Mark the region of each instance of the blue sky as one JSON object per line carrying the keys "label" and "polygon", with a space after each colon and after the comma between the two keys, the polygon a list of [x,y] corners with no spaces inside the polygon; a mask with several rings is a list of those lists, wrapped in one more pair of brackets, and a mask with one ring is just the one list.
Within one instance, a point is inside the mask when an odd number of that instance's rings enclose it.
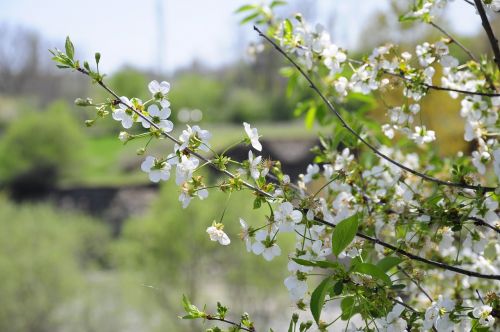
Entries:
{"label": "blue sky", "polygon": [[[187,66],[196,59],[212,68],[234,60],[242,55],[245,46],[249,40],[256,39],[254,33],[249,25],[239,26],[239,17],[232,14],[241,4],[252,3],[252,0],[96,0],[75,1],[67,0],[0,0],[0,23],[23,26],[36,30],[48,41],[61,48],[66,35],[70,35],[77,48],[77,55],[84,57],[91,57],[94,51],[100,51],[103,56],[102,60],[103,69],[108,72],[116,69],[125,64],[130,64],[146,69],[150,69],[158,65],[158,50],[162,50],[162,66],[167,72]],[[331,13],[336,10],[335,21],[336,33],[334,37],[338,44],[348,47],[354,47],[360,30],[359,22],[366,21],[375,10],[385,8],[388,2],[384,0],[292,0],[291,3],[306,1],[310,3],[318,3],[320,20],[327,20],[321,13]],[[466,25],[455,25],[455,29],[462,33],[471,34],[479,28],[479,21],[475,24],[474,13],[465,6],[463,1],[454,1],[450,7],[449,20],[472,22]],[[162,8],[163,24],[163,43],[159,43],[157,8]]]}

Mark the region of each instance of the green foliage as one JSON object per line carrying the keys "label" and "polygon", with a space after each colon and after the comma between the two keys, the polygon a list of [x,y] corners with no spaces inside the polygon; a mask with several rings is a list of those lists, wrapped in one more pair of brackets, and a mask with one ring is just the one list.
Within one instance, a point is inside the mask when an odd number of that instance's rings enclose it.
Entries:
{"label": "green foliage", "polygon": [[342,221],[337,225],[333,231],[332,238],[332,252],[338,256],[353,240],[355,238],[358,227],[359,221],[359,214],[356,214]]}
{"label": "green foliage", "polygon": [[323,306],[325,301],[325,297],[328,293],[330,287],[332,286],[333,282],[331,278],[327,277],[318,285],[311,295],[310,307],[312,315],[318,325]]}
{"label": "green foliage", "polygon": [[56,330],[61,322],[60,310],[74,298],[83,288],[81,269],[103,261],[105,256],[105,245],[108,240],[107,233],[102,225],[99,225],[87,218],[58,213],[47,206],[19,206],[0,199],[0,273],[1,277],[0,290],[0,330],[16,332],[47,332]]}
{"label": "green foliage", "polygon": [[[263,218],[264,209],[253,210],[253,203],[247,192],[232,192],[223,220],[224,230],[231,239],[231,244],[227,247],[211,241],[205,230],[211,225],[213,220],[219,220],[226,204],[213,204],[213,202],[225,202],[228,197],[214,189],[210,191],[210,201],[193,200],[187,209],[182,209],[178,201],[178,190],[171,180],[162,185],[161,193],[146,216],[126,221],[122,234],[114,249],[114,258],[115,266],[141,272],[140,282],[147,280],[147,284],[154,284],[158,289],[165,290],[160,296],[160,304],[171,310],[177,310],[181,291],[187,294],[196,302],[208,296],[199,294],[215,289],[220,289],[231,294],[231,298],[238,297],[241,304],[245,304],[245,298],[258,294],[272,294],[272,301],[277,301],[281,298],[274,286],[285,278],[286,272],[280,268],[280,264],[286,264],[286,256],[279,256],[270,264],[258,256],[250,255],[246,252],[244,243],[237,238],[240,228],[238,220],[240,216],[248,220]],[[231,305],[232,310],[250,310],[247,303],[244,309],[232,300]],[[292,244],[285,237],[279,246],[285,251]],[[257,274],[252,271],[266,271]],[[218,299],[224,298],[219,294]]]}
{"label": "green foliage", "polygon": [[77,172],[83,160],[79,153],[85,142],[81,127],[72,116],[69,111],[69,107],[63,101],[52,104],[46,112],[30,113],[18,118],[7,128],[0,144],[0,181],[9,185],[19,181],[27,181],[34,185],[49,186],[67,176]]}

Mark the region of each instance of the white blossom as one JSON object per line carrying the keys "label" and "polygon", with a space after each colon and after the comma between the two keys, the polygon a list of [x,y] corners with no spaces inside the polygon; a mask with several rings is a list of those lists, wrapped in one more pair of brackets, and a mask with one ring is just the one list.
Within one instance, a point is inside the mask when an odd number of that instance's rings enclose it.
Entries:
{"label": "white blossom", "polygon": [[209,234],[211,240],[219,242],[222,245],[228,245],[230,244],[230,240],[226,233],[223,230],[223,225],[219,223],[215,223],[215,224],[207,228],[206,232]]}
{"label": "white blossom", "polygon": [[262,146],[260,142],[259,141],[259,137],[258,133],[257,128],[251,128],[249,124],[245,122],[243,123],[245,131],[250,140],[252,147],[258,151],[262,151]]}
{"label": "white blossom", "polygon": [[145,160],[141,163],[141,170],[148,173],[149,179],[153,182],[157,183],[161,180],[168,180],[170,176],[171,165],[165,161],[160,159],[157,159],[151,156],[147,156]]}

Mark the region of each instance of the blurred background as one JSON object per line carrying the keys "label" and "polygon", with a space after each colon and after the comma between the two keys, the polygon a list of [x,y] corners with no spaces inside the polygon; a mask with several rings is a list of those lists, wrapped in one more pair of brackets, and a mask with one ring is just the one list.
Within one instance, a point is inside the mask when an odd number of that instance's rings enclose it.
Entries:
{"label": "blurred background", "polygon": [[[312,158],[309,150],[315,143],[316,129],[295,105],[310,93],[305,89],[287,95],[286,80],[279,72],[285,63],[270,49],[254,54],[259,42],[250,24],[240,25],[234,10],[247,1],[155,0],[134,1],[90,0],[85,2],[17,0],[1,0],[0,5],[0,331],[199,331],[199,324],[179,320],[182,293],[188,295],[193,303],[213,305],[218,300],[228,304],[236,318],[245,310],[252,314],[259,326],[269,326],[280,332],[292,309],[283,281],[286,276],[286,253],[292,250],[293,239],[285,237],[280,245],[284,254],[270,264],[247,252],[238,237],[240,216],[250,223],[262,220],[263,214],[252,209],[252,202],[245,193],[236,194],[226,203],[226,197],[213,191],[208,201],[194,201],[186,211],[181,209],[174,183],[152,185],[139,167],[143,158],[134,152],[146,142],[131,142],[125,146],[116,138],[121,128],[111,118],[85,129],[84,120],[93,118],[93,113],[73,106],[75,97],[91,97],[97,101],[108,97],[85,78],[68,71],[57,71],[46,49],[57,47],[64,50],[64,39],[69,34],[76,47],[76,58],[92,60],[95,51],[102,52],[101,71],[108,73],[107,84],[121,95],[148,98],[147,84],[153,79],[172,82],[170,95],[175,125],[182,130],[184,123],[200,124],[214,133],[213,146],[219,152],[242,137],[242,120],[258,127],[263,139],[265,154],[282,160],[292,177],[303,171]],[[407,50],[426,39],[438,40],[439,33],[426,27],[399,25],[396,18],[407,8],[398,1],[331,1],[297,0],[277,11],[282,17],[300,11],[311,22],[322,22],[330,32],[334,41],[358,56],[385,42],[402,43]],[[432,93],[423,104],[424,121],[437,132],[439,154],[450,155],[469,147],[462,145],[463,125],[457,113],[458,102],[441,93]],[[449,12],[438,21],[478,54],[490,52],[478,18],[464,1],[450,3]],[[210,241],[204,229],[221,216],[225,204],[229,207],[223,219],[232,242],[227,248]],[[373,102],[367,116],[380,120],[385,112],[383,103]],[[172,147],[166,143],[149,147],[149,154],[168,152]],[[492,17],[495,31],[500,32],[500,19]],[[245,157],[248,149],[242,148],[233,153]],[[388,92],[386,101],[398,100]],[[462,60],[464,56],[452,48],[452,52]]]}

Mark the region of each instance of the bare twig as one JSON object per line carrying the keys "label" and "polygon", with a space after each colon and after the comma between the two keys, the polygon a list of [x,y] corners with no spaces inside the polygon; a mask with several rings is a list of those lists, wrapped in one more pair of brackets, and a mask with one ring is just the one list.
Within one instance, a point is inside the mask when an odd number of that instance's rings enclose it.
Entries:
{"label": "bare twig", "polygon": [[367,141],[353,129],[349,126],[337,110],[327,98],[323,94],[305,71],[277,44],[255,26],[254,25],[254,30],[267,41],[295,67],[307,81],[311,89],[315,91],[325,104],[334,114],[341,123],[343,127],[347,130],[371,150],[375,154],[403,170],[419,177],[427,181],[435,183],[439,185],[443,185],[460,188],[467,189],[477,190],[485,192],[493,192],[497,188],[471,185],[463,183],[459,183],[441,180],[415,170],[408,167],[400,163],[381,152],[377,148]]}
{"label": "bare twig", "polygon": [[492,29],[481,0],[474,0],[475,5],[481,19],[482,25],[486,33],[490,43],[492,50],[494,54],[494,60],[497,65],[498,69],[500,69],[500,50],[497,39]]}
{"label": "bare twig", "polygon": [[431,21],[429,24],[438,30],[446,36],[454,43],[458,46],[473,60],[477,62],[479,62],[475,55],[458,40],[455,38],[449,33],[441,27],[435,23]]}
{"label": "bare twig", "polygon": [[432,298],[425,290],[420,284],[419,282],[418,282],[402,268],[398,266],[397,265],[397,269],[410,279],[410,281],[414,283],[421,292],[428,298],[430,302],[433,302],[434,300]]}
{"label": "bare twig", "polygon": [[256,332],[255,328],[247,328],[241,325],[243,324],[239,323],[238,323],[224,319],[215,317],[213,316],[207,315],[206,319],[209,320],[214,321],[218,321],[226,323],[234,326],[241,330],[252,332]]}
{"label": "bare twig", "polygon": [[[396,253],[426,264],[457,273],[473,277],[487,279],[500,280],[500,275],[489,275],[467,270],[439,262],[427,259],[410,253],[402,249],[396,247],[379,239],[372,237],[357,231],[356,236],[389,249]],[[154,128],[158,130],[163,135],[170,140],[180,145],[180,142],[176,138],[165,132],[156,124],[130,105],[128,105],[120,101],[120,97],[102,81],[96,82],[104,89],[129,109],[146,121]],[[237,176],[227,170],[222,170],[209,159],[190,149],[186,148],[186,151],[192,154],[205,162],[216,170],[231,178],[237,178]],[[241,181],[243,185],[264,197],[274,199],[273,195],[245,181]],[[315,221],[326,226],[334,228],[337,226],[336,225],[315,217]],[[89,72],[81,68],[77,68],[77,71],[89,77]],[[308,211],[302,210],[305,214]]]}

